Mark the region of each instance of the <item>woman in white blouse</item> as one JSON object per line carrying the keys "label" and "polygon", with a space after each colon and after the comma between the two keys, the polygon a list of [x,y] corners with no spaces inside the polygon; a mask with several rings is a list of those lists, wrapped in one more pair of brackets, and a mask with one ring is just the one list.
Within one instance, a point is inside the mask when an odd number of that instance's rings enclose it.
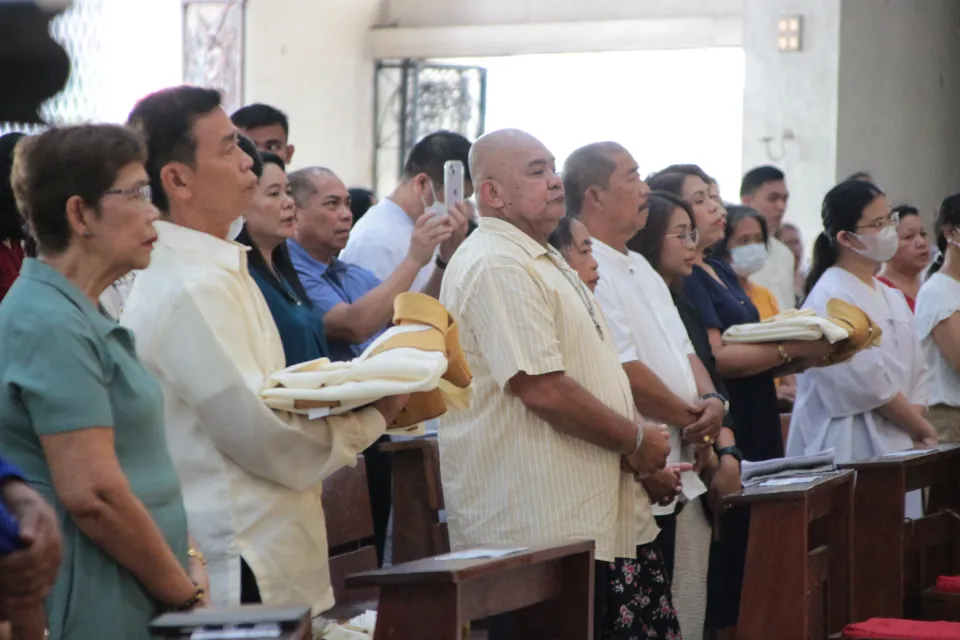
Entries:
{"label": "woman in white blouse", "polygon": [[930,267],[930,275],[918,294],[916,305],[916,325],[926,361],[932,372],[929,419],[936,429],[941,442],[960,443],[960,193],[948,197],[942,202],[936,225],[938,246],[942,256]]}
{"label": "woman in white blouse", "polygon": [[897,215],[890,210],[886,197],[872,182],[846,181],[831,189],[824,198],[822,210],[824,229],[815,242],[813,264],[807,283],[808,296],[803,306],[825,315],[828,299],[839,298],[860,307],[884,330],[880,345],[860,352],[849,361],[834,366],[810,369],[799,376],[797,398],[787,445],[788,456],[807,455],[833,448],[837,462],[866,459],[895,451],[937,444],[937,433],[925,416],[930,379],[917,336],[914,318],[902,293],[875,280],[879,265],[892,257],[898,248]]}

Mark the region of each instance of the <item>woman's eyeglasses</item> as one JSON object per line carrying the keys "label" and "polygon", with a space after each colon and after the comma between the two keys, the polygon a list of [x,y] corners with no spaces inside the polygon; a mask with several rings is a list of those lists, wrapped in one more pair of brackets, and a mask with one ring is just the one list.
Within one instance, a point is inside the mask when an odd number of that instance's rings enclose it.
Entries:
{"label": "woman's eyeglasses", "polygon": [[121,195],[144,202],[148,203],[152,201],[152,191],[149,183],[141,186],[108,190],[104,192],[104,195]]}
{"label": "woman's eyeglasses", "polygon": [[694,229],[687,232],[672,234],[667,234],[667,237],[674,237],[679,239],[684,246],[695,248],[698,244],[700,237],[699,229]]}
{"label": "woman's eyeglasses", "polygon": [[893,212],[888,217],[877,220],[871,223],[863,224],[856,227],[858,229],[873,228],[881,230],[889,226],[898,227],[900,220],[900,216],[899,212]]}

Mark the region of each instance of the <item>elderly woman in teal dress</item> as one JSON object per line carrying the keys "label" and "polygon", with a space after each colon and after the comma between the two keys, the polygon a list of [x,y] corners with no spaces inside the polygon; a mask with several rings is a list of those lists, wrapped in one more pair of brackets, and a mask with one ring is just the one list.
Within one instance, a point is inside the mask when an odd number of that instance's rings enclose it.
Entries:
{"label": "elderly woman in teal dress", "polygon": [[132,335],[104,313],[97,301],[105,287],[130,271],[147,267],[156,233],[152,225],[158,214],[150,201],[143,142],[132,131],[114,125],[87,125],[50,130],[18,144],[12,179],[18,205],[39,245],[39,258],[26,261],[21,274],[0,307],[0,451],[23,470],[26,478],[57,510],[63,533],[63,558],[57,581],[44,604],[50,638],[72,640],[149,638],[148,620],[165,610],[186,610],[204,602],[206,580],[201,553],[191,549],[179,482],[167,449],[160,387],[137,358]]}

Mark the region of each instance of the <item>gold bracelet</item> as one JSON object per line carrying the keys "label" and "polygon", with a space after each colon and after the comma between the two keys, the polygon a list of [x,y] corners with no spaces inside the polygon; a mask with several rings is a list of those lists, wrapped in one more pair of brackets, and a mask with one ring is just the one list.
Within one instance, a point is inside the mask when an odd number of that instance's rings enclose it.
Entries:
{"label": "gold bracelet", "polygon": [[206,568],[207,564],[203,554],[198,550],[194,548],[189,548],[187,553],[188,557],[193,558],[197,560]]}
{"label": "gold bracelet", "polygon": [[779,354],[781,358],[781,364],[783,365],[788,364],[791,360],[784,347],[782,343],[778,343],[777,346]]}

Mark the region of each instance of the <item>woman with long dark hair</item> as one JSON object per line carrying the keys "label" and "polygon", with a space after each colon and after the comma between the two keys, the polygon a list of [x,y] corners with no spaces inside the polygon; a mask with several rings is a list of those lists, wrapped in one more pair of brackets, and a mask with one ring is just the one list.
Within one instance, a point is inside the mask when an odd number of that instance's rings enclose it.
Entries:
{"label": "woman with long dark hair", "polygon": [[877,279],[886,285],[899,290],[903,293],[911,310],[915,310],[915,301],[921,286],[923,273],[930,265],[930,246],[925,226],[917,208],[909,205],[899,205],[892,210],[899,215],[899,224],[897,229],[899,244],[897,251],[891,259],[884,264]]}
{"label": "woman with long dark hair", "polygon": [[806,283],[807,297],[804,305],[824,317],[829,299],[838,298],[861,308],[883,331],[880,345],[860,352],[846,362],[829,367],[809,369],[799,376],[797,398],[787,442],[788,455],[809,455],[833,448],[837,462],[866,459],[919,445],[934,445],[938,441],[935,429],[924,416],[929,388],[929,377],[918,339],[913,315],[901,292],[880,283],[875,276],[880,265],[896,253],[899,242],[897,232],[898,214],[891,211],[884,193],[873,183],[855,180],[840,183],[826,194],[822,207],[823,232],[816,239],[811,270]]}
{"label": "woman with long dark hair", "polygon": [[[648,197],[648,216],[646,225],[628,244],[629,249],[643,255],[667,284],[695,352],[710,376],[718,393],[729,398],[722,379],[717,375],[708,336],[695,307],[683,292],[683,279],[691,275],[696,258],[699,235],[693,210],[688,203],[668,192],[655,191]],[[657,540],[667,559],[673,563],[673,595],[682,630],[686,637],[702,638],[706,620],[708,575],[711,553],[711,526],[700,500],[685,503],[682,511],[665,516],[656,516],[661,532]],[[728,415],[720,432],[713,455],[702,461],[701,478],[709,488],[708,503],[715,508],[723,497],[740,489],[740,465],[737,456],[722,454],[736,447],[732,418]],[[725,528],[722,535],[729,536],[731,529]]]}
{"label": "woman with long dark hair", "polygon": [[960,192],[943,199],[936,223],[937,244],[941,255],[931,267],[926,281],[918,294],[915,311],[918,332],[926,362],[932,372],[932,386],[929,400],[930,406],[928,418],[937,430],[941,442],[960,443]]}

